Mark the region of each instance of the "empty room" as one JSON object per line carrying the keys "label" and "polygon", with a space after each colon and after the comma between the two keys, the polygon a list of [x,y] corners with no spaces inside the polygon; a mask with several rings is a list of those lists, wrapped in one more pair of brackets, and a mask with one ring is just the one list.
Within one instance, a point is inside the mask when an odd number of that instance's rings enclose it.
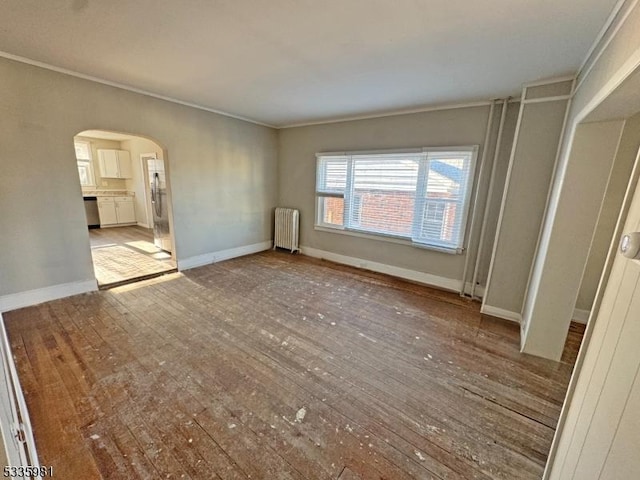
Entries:
{"label": "empty room", "polygon": [[0,4],[0,378],[0,468],[6,478],[117,479],[333,479],[626,480],[640,477],[640,154],[640,6],[638,0],[485,1],[398,0],[117,2],[8,0]]}

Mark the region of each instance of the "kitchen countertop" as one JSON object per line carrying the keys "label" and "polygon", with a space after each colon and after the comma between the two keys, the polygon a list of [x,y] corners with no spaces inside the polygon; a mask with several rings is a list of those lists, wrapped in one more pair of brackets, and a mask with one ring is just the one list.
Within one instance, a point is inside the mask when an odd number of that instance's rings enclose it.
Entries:
{"label": "kitchen countertop", "polygon": [[83,191],[82,193],[83,197],[94,197],[94,196],[98,197],[111,196],[135,196],[135,192],[128,191],[124,190],[94,190],[90,191]]}

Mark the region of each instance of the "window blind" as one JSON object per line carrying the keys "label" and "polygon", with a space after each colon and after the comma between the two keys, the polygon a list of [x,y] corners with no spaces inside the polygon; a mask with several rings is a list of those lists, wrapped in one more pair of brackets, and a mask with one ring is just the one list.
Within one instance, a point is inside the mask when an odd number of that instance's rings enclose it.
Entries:
{"label": "window blind", "polygon": [[477,146],[451,148],[425,149],[421,151],[401,152],[337,154],[330,155],[318,154],[318,164],[316,184],[317,210],[317,224],[322,226],[409,239],[417,245],[457,251],[462,249]]}
{"label": "window blind", "polygon": [[351,166],[353,178],[351,188],[347,191],[346,206],[348,222],[347,226],[355,230],[392,235],[411,236],[413,214],[420,161],[420,155],[412,154],[388,155],[354,156],[351,161]]}
{"label": "window blind", "polygon": [[417,198],[412,233],[412,242],[419,244],[440,246],[458,250],[462,248],[467,215],[471,173],[473,166],[473,151],[445,151],[425,152],[422,162],[421,176],[417,191]]}
{"label": "window blind", "polygon": [[317,184],[317,192],[327,194],[338,194],[343,195],[345,190],[347,174],[347,165],[348,157],[345,156],[341,157],[320,157],[318,161]]}

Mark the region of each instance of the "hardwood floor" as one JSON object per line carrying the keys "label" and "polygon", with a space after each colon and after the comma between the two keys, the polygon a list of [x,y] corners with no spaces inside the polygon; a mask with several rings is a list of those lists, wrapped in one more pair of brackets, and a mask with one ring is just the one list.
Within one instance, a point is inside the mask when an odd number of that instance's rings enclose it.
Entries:
{"label": "hardwood floor", "polygon": [[91,248],[115,244],[125,244],[129,242],[142,240],[153,244],[154,240],[152,229],[139,226],[123,226],[121,227],[101,228],[89,229],[90,242]]}
{"label": "hardwood floor", "polygon": [[138,226],[119,227],[94,229],[89,230],[92,255],[96,278],[101,288],[119,285],[140,279],[149,278],[167,272],[176,270],[176,265],[169,254],[154,245],[153,230]]}
{"label": "hardwood floor", "polygon": [[[108,290],[73,297],[7,313],[4,319],[28,405],[42,465],[53,465],[57,478],[330,479],[540,479],[573,364],[547,361],[518,353],[519,326],[480,315],[477,305],[456,296],[385,276],[281,252],[266,252]],[[582,334],[579,329],[570,331],[569,349],[575,350]],[[576,358],[570,350],[564,358]]]}

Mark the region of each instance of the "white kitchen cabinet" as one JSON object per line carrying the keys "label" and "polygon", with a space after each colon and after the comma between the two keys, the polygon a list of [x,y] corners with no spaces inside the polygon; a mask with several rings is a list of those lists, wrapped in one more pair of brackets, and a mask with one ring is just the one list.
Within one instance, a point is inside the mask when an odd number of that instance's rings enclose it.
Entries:
{"label": "white kitchen cabinet", "polygon": [[112,149],[98,149],[99,165],[101,176],[104,178],[131,178],[132,174],[130,155],[128,151]]}
{"label": "white kitchen cabinet", "polygon": [[113,197],[98,197],[97,201],[100,221],[100,225],[103,226],[116,225],[118,222],[115,203]]}
{"label": "white kitchen cabinet", "polygon": [[118,159],[117,150],[98,150],[99,162],[99,168],[101,176],[105,178],[119,178]]}
{"label": "white kitchen cabinet", "polygon": [[118,150],[118,160],[119,172],[120,178],[132,178],[132,167],[131,163],[130,154],[128,151]]}
{"label": "white kitchen cabinet", "polygon": [[136,221],[135,211],[133,199],[132,197],[116,197],[115,202],[117,218],[119,224],[128,223],[135,223]]}
{"label": "white kitchen cabinet", "polygon": [[101,226],[113,226],[136,223],[135,211],[133,198],[129,196],[118,196],[116,197],[98,197],[97,200]]}

